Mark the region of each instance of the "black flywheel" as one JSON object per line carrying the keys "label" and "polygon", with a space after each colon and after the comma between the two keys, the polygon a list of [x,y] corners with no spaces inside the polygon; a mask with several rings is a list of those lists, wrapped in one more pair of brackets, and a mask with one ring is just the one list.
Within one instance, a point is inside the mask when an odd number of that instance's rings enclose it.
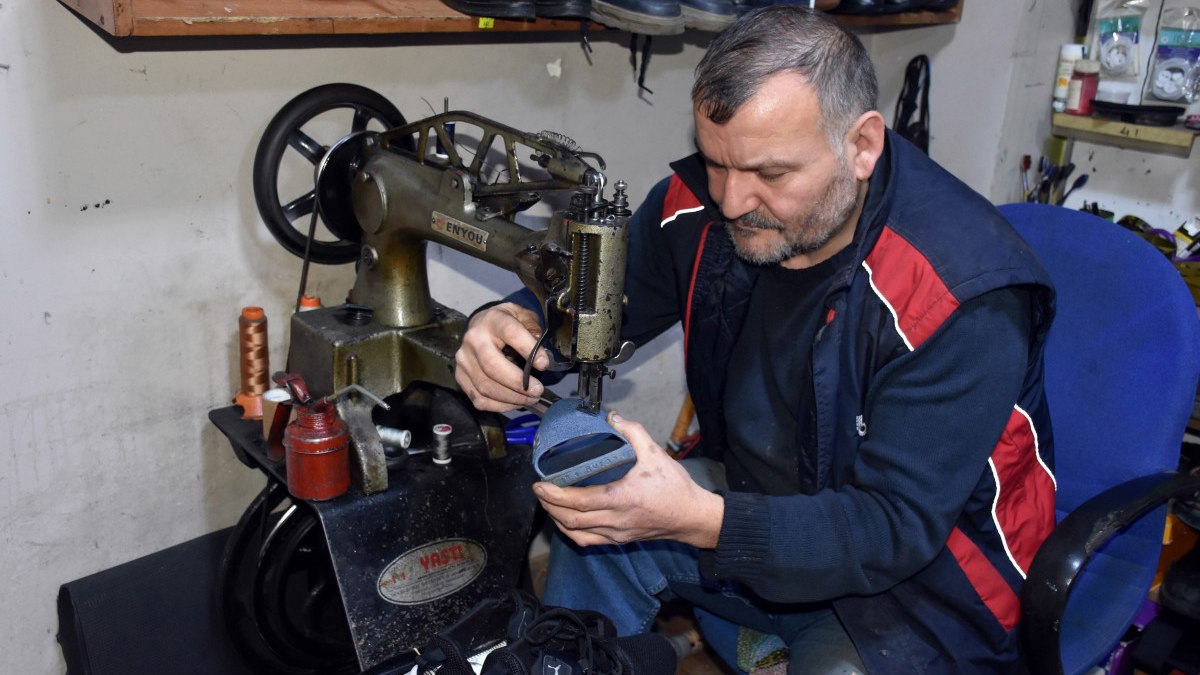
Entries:
{"label": "black flywheel", "polygon": [[[358,85],[335,83],[319,86],[299,94],[285,105],[269,123],[259,143],[253,165],[253,186],[257,207],[269,231],[286,250],[302,258],[307,247],[312,262],[324,264],[343,264],[357,260],[362,232],[344,208],[326,209],[321,206],[316,183],[316,170],[331,147],[347,135],[369,131],[381,131],[405,125],[406,120],[395,106],[377,92]],[[315,209],[320,221],[312,242],[308,242],[309,225]],[[412,138],[401,139],[401,145],[413,146]],[[346,194],[350,187],[347,179]]]}

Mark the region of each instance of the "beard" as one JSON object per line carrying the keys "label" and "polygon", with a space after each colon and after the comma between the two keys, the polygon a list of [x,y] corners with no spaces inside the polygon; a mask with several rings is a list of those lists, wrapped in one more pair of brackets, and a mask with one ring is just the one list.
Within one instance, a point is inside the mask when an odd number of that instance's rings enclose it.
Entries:
{"label": "beard", "polygon": [[[812,206],[808,212],[796,214],[786,221],[778,220],[759,209],[749,213],[726,225],[726,229],[734,243],[738,256],[747,262],[757,265],[771,265],[780,263],[797,255],[812,253],[826,244],[846,227],[858,204],[858,185],[851,170],[843,162],[839,162],[839,170],[829,188]],[[778,238],[765,238],[752,231],[748,233],[738,228],[780,233]]]}

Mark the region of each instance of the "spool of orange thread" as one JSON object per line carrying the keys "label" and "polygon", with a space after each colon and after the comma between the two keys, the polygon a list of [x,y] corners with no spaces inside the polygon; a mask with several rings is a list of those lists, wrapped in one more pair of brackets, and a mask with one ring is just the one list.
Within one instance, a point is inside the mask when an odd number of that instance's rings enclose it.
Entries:
{"label": "spool of orange thread", "polygon": [[267,322],[264,310],[260,307],[248,306],[243,309],[239,318],[239,345],[240,389],[235,398],[235,403],[244,409],[242,419],[250,419],[261,420],[263,414],[262,395],[269,387],[269,356]]}

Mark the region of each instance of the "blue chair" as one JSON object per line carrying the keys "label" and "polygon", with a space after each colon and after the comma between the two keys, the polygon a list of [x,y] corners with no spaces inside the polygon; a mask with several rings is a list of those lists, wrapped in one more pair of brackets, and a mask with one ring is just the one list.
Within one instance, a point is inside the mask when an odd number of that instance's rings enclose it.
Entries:
{"label": "blue chair", "polygon": [[[1176,269],[1155,247],[1120,226],[1088,214],[1050,205],[1021,203],[1001,206],[1001,211],[1034,250],[1057,286],[1057,313],[1045,347],[1045,385],[1054,431],[1058,527],[1043,545],[1030,567],[1022,595],[1022,638],[1029,667],[1034,674],[1080,674],[1105,661],[1141,609],[1156,572],[1169,498],[1200,492],[1200,478],[1177,472],[1182,438],[1195,399],[1200,371],[1200,325],[1196,305]],[[722,659],[735,668],[739,627],[697,608],[697,620],[706,639]]]}
{"label": "blue chair", "polygon": [[1020,203],[1002,206],[1000,210],[1032,247],[1054,280],[1058,296],[1057,315],[1047,340],[1045,385],[1054,430],[1058,525],[1032,562],[1022,593],[1022,637],[1033,673],[1082,673],[1104,662],[1134,619],[1151,587],[1160,555],[1168,500],[1200,491],[1200,478],[1177,472],[1182,436],[1195,400],[1200,369],[1200,322],[1194,300],[1173,265],[1149,243],[1119,226],[1086,213],[1048,205]]}

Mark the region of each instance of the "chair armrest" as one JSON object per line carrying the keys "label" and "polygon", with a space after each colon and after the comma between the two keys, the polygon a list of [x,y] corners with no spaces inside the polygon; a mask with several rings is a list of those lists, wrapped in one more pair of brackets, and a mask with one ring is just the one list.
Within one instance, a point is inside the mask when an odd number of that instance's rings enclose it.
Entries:
{"label": "chair armrest", "polygon": [[1136,478],[1115,486],[1093,497],[1067,515],[1043,543],[1030,566],[1021,594],[1021,623],[1022,639],[1031,671],[1038,674],[1063,675],[1060,642],[1062,620],[1073,585],[1093,553],[1118,533],[1171,498],[1191,495],[1200,490],[1200,477],[1177,472],[1166,472]]}

